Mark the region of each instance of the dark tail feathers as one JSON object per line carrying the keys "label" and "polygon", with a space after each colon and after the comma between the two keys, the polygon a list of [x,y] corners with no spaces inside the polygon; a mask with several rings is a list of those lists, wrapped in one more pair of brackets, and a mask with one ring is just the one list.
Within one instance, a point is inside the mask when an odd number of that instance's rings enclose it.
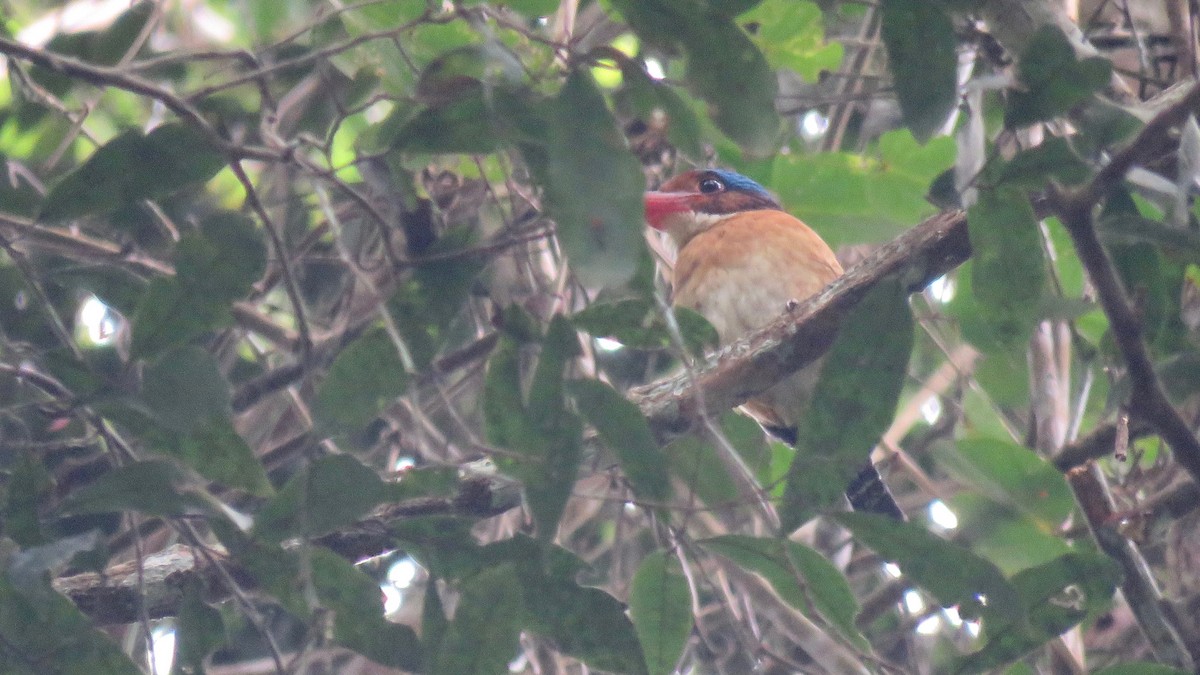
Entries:
{"label": "dark tail feathers", "polygon": [[[885,515],[900,521],[906,520],[902,511],[874,465],[869,460],[845,489],[845,493],[852,507],[857,511]],[[766,426],[766,431],[772,435],[790,445],[795,446],[798,439],[797,428]]]}

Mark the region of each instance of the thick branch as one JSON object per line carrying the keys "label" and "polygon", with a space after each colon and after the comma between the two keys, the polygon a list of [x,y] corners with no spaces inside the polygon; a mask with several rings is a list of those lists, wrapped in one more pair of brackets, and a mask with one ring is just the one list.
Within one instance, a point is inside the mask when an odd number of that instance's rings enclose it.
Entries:
{"label": "thick branch", "polygon": [[[843,318],[871,287],[888,277],[898,276],[911,291],[921,290],[931,280],[955,268],[970,256],[965,214],[958,210],[933,216],[881,248],[816,295],[779,318],[769,326],[724,348],[695,371],[696,385],[704,390],[705,414],[719,414],[766,390],[821,356],[833,340]],[[687,431],[700,416],[689,377],[682,375],[640,388],[631,394],[661,441]]]}
{"label": "thick branch", "polygon": [[1112,333],[1128,369],[1132,386],[1131,411],[1152,426],[1172,448],[1177,461],[1200,483],[1200,443],[1168,399],[1157,375],[1143,337],[1142,323],[1121,282],[1112,261],[1103,247],[1096,232],[1093,211],[1097,204],[1124,180],[1125,174],[1137,164],[1166,152],[1177,143],[1174,128],[1200,105],[1200,84],[1195,84],[1176,102],[1161,112],[1084,187],[1074,192],[1052,191],[1050,202],[1071,236],[1076,252],[1094,286],[1110,323]]}
{"label": "thick branch", "polygon": [[[198,556],[187,546],[175,545],[144,559],[140,580],[135,562],[125,562],[109,567],[102,576],[92,572],[56,579],[53,583],[54,588],[68,597],[98,625],[134,623],[142,618],[141,607],[151,619],[177,615],[184,589],[197,582],[209,601],[217,602],[231,597],[223,575],[203,556]],[[470,518],[484,518],[502,513],[520,504],[519,489],[509,482],[477,477],[461,481],[458,494],[450,498],[419,498],[382,507],[365,520],[313,540],[314,544],[327,548],[345,558],[356,561],[393,550],[402,545],[390,532],[391,524],[415,517],[435,515],[452,515]],[[254,578],[224,556],[213,556],[243,588],[254,588]]]}

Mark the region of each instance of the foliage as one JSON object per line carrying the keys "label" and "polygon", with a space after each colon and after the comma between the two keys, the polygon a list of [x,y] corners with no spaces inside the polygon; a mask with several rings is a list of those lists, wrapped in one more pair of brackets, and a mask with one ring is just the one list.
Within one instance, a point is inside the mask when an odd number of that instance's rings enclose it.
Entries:
{"label": "foliage", "polygon": [[[998,1],[584,0],[132,3],[9,1],[4,9],[0,98],[0,631],[0,672],[137,673],[171,655],[178,674],[266,659],[280,672],[394,670],[425,673],[600,672],[1048,672],[1078,648],[1086,666],[1115,674],[1191,672],[1200,653],[1195,523],[1200,322],[1200,220],[1191,200],[1200,183],[1199,93],[1146,102],[1182,72],[1094,49],[1062,21],[1011,22]],[[770,439],[746,416],[697,414],[696,380],[740,402],[766,388],[763,382],[722,383],[711,361],[716,332],[699,313],[671,310],[659,276],[671,256],[645,239],[641,192],[690,167],[732,167],[762,183],[850,261],[863,257],[851,245],[881,246],[946,205],[964,209],[971,260],[957,269],[912,249],[902,270],[832,294],[839,321],[817,328],[827,350],[792,446]],[[843,511],[843,492],[873,451],[911,522]],[[1152,22],[1111,31],[1132,15],[1099,8],[1085,34],[1180,48]],[[724,363],[760,358],[759,342],[723,353]]]}

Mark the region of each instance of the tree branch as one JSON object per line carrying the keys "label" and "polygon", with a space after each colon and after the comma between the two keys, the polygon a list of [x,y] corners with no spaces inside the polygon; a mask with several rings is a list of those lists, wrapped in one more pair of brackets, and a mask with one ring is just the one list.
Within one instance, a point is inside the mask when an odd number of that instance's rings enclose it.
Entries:
{"label": "tree branch", "polygon": [[[231,560],[220,555],[198,556],[188,546],[174,545],[143,559],[140,581],[136,563],[131,561],[110,566],[102,575],[91,572],[60,578],[53,581],[54,588],[68,597],[99,626],[138,622],[145,612],[151,619],[177,615],[185,587],[198,582],[208,601],[217,602],[230,598],[231,590],[216,564],[223,565],[241,588],[254,588],[253,577]],[[506,511],[520,504],[520,494],[515,484],[486,477],[472,477],[462,480],[457,495],[447,498],[418,498],[384,506],[357,523],[314,539],[312,543],[326,548],[350,560],[359,560],[392,550],[403,544],[390,533],[389,525],[414,517],[440,515],[486,518]],[[300,544],[293,543],[284,547],[293,548]]]}
{"label": "tree branch", "polygon": [[1130,168],[1165,151],[1176,143],[1172,132],[1200,103],[1200,84],[1192,85],[1188,93],[1149,122],[1134,140],[1120,152],[1083,188],[1072,192],[1052,186],[1049,202],[1071,236],[1077,254],[1098,294],[1101,304],[1110,323],[1111,331],[1128,369],[1132,387],[1130,406],[1133,413],[1150,424],[1172,449],[1177,460],[1200,483],[1200,442],[1168,399],[1156,372],[1144,340],[1141,320],[1131,303],[1112,261],[1100,242],[1092,213],[1097,204],[1121,183]]}
{"label": "tree branch", "polygon": [[[817,295],[803,302],[765,328],[722,349],[694,371],[696,387],[704,391],[705,414],[719,414],[766,390],[821,356],[832,342],[843,318],[873,286],[886,278],[898,276],[910,291],[922,290],[930,281],[955,268],[970,257],[965,214],[959,210],[935,215],[882,247],[861,263],[852,268]],[[686,373],[633,390],[631,397],[647,417],[660,442],[687,431],[702,417]]]}

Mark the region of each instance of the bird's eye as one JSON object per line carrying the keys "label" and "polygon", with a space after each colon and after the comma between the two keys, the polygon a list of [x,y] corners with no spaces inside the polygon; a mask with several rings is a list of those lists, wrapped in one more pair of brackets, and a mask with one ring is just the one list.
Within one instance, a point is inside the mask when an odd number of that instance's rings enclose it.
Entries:
{"label": "bird's eye", "polygon": [[715,193],[722,190],[726,187],[720,180],[713,178],[707,178],[699,182],[699,192],[706,194]]}

